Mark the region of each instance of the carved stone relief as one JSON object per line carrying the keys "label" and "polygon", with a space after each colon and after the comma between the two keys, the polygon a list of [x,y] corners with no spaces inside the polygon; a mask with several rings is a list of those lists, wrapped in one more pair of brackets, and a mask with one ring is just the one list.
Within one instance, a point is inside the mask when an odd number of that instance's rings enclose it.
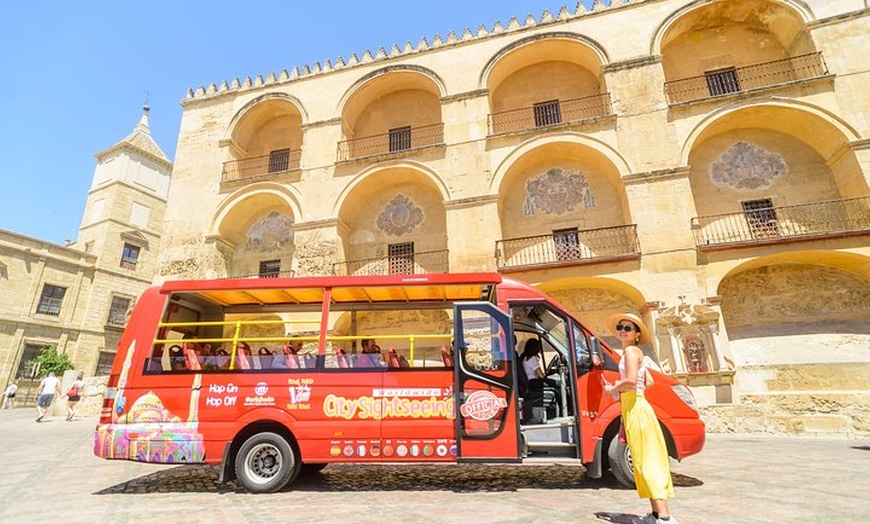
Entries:
{"label": "carved stone relief", "polygon": [[203,238],[191,237],[174,244],[173,247],[163,249],[160,254],[157,270],[158,276],[176,279],[193,279],[222,278],[227,276],[228,260],[225,255],[214,243],[206,243]]}
{"label": "carved stone relief", "polygon": [[333,271],[332,265],[337,259],[338,248],[336,242],[331,240],[323,240],[316,234],[299,242],[296,244],[297,276],[314,276],[331,275]]}
{"label": "carved stone relief", "polygon": [[523,212],[525,216],[532,216],[537,213],[559,215],[572,211],[579,206],[586,209],[595,208],[595,199],[583,173],[572,172],[558,168],[553,168],[540,175],[530,178],[526,183],[525,189],[526,195],[523,206]]}
{"label": "carved stone relief", "polygon": [[250,228],[246,236],[246,241],[243,249],[250,252],[261,252],[265,253],[278,251],[283,249],[288,244],[293,242],[293,218],[276,211],[270,213],[261,219],[255,222]]}
{"label": "carved stone relief", "polygon": [[739,140],[714,161],[709,168],[710,177],[714,184],[728,187],[737,191],[751,191],[771,187],[777,178],[788,173],[788,167],[782,156],[776,153],[768,151],[758,146]]}
{"label": "carved stone relief", "polygon": [[754,325],[776,322],[793,322],[830,319],[834,317],[847,318],[857,318],[870,310],[870,282],[857,276],[834,268],[801,264],[768,266],[752,269],[726,279],[721,285],[722,309],[729,326]]}
{"label": "carved stone relief", "polygon": [[379,229],[388,235],[400,236],[411,232],[424,222],[424,215],[423,210],[419,207],[408,197],[402,194],[397,194],[379,215],[376,224]]}

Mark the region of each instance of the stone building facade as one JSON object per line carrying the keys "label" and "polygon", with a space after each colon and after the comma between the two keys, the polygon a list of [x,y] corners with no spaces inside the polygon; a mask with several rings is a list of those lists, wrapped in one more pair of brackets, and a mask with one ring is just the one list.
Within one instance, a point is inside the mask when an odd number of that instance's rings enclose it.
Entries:
{"label": "stone building facade", "polygon": [[[35,358],[44,347],[55,345],[59,352],[69,355],[76,369],[89,376],[108,374],[128,315],[137,298],[153,281],[172,168],[172,164],[151,136],[147,108],[130,136],[96,155],[97,162],[77,240],[62,246],[0,229],[0,283],[3,299],[0,303],[0,387],[15,379],[23,393],[39,382],[33,379]],[[32,396],[22,394],[22,400],[32,402]]]}
{"label": "stone building facade", "polygon": [[589,11],[583,6],[393,46],[266,75],[192,89],[186,96],[158,265],[158,280],[202,277],[496,271],[533,283],[560,301],[607,339],[604,318],[617,311],[639,312],[655,332],[655,340],[645,349],[663,368],[691,385],[713,430],[870,433],[870,191],[870,52],[870,11],[863,0],[597,0]]}

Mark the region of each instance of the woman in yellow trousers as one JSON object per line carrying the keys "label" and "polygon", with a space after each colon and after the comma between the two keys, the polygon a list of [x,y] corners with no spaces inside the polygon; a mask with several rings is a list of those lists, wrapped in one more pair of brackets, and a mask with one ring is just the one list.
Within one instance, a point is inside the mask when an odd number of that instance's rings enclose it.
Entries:
{"label": "woman in yellow trousers", "polygon": [[651,512],[642,518],[633,519],[633,524],[679,524],[670,514],[667,501],[674,496],[666,443],[653,409],[643,396],[649,376],[643,354],[638,345],[650,340],[650,331],[637,315],[630,313],[614,315],[608,318],[608,325],[622,344],[623,356],[620,362],[620,380],[605,387],[605,392],[612,395],[619,394],[623,426],[631,455],[638,496],[650,500]]}

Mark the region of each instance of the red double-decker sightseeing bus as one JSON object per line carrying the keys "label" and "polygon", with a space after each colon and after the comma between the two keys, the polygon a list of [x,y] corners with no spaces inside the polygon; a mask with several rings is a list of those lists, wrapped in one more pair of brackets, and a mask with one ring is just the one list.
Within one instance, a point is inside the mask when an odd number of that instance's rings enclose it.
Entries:
{"label": "red double-decker sightseeing bus", "polygon": [[[330,463],[525,462],[574,462],[583,464],[589,476],[597,478],[609,467],[622,483],[633,484],[628,451],[618,440],[619,404],[603,393],[602,375],[614,381],[619,357],[559,304],[532,286],[495,273],[172,281],[147,290],[138,301],[119,345],[95,437],[95,454],[103,458],[178,464],[220,464],[221,480],[235,479],[250,492],[272,492]],[[706,432],[687,386],[658,373],[647,395],[661,423],[671,456],[681,459],[701,451]],[[516,354],[528,344],[542,345],[547,379],[528,381]]]}

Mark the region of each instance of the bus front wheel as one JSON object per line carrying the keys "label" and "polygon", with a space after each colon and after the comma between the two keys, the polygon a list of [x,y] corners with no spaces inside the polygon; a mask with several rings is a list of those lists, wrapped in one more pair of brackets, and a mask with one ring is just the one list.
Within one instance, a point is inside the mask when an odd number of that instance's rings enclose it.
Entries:
{"label": "bus front wheel", "polygon": [[624,486],[631,488],[635,488],[635,482],[631,455],[628,447],[625,443],[620,443],[618,438],[615,435],[610,441],[608,448],[608,456],[610,469],[617,481]]}
{"label": "bus front wheel", "polygon": [[269,432],[262,432],[249,437],[240,448],[235,460],[235,470],[238,481],[247,491],[254,493],[271,493],[279,490],[288,484],[298,474],[300,465],[291,445],[280,435]]}

